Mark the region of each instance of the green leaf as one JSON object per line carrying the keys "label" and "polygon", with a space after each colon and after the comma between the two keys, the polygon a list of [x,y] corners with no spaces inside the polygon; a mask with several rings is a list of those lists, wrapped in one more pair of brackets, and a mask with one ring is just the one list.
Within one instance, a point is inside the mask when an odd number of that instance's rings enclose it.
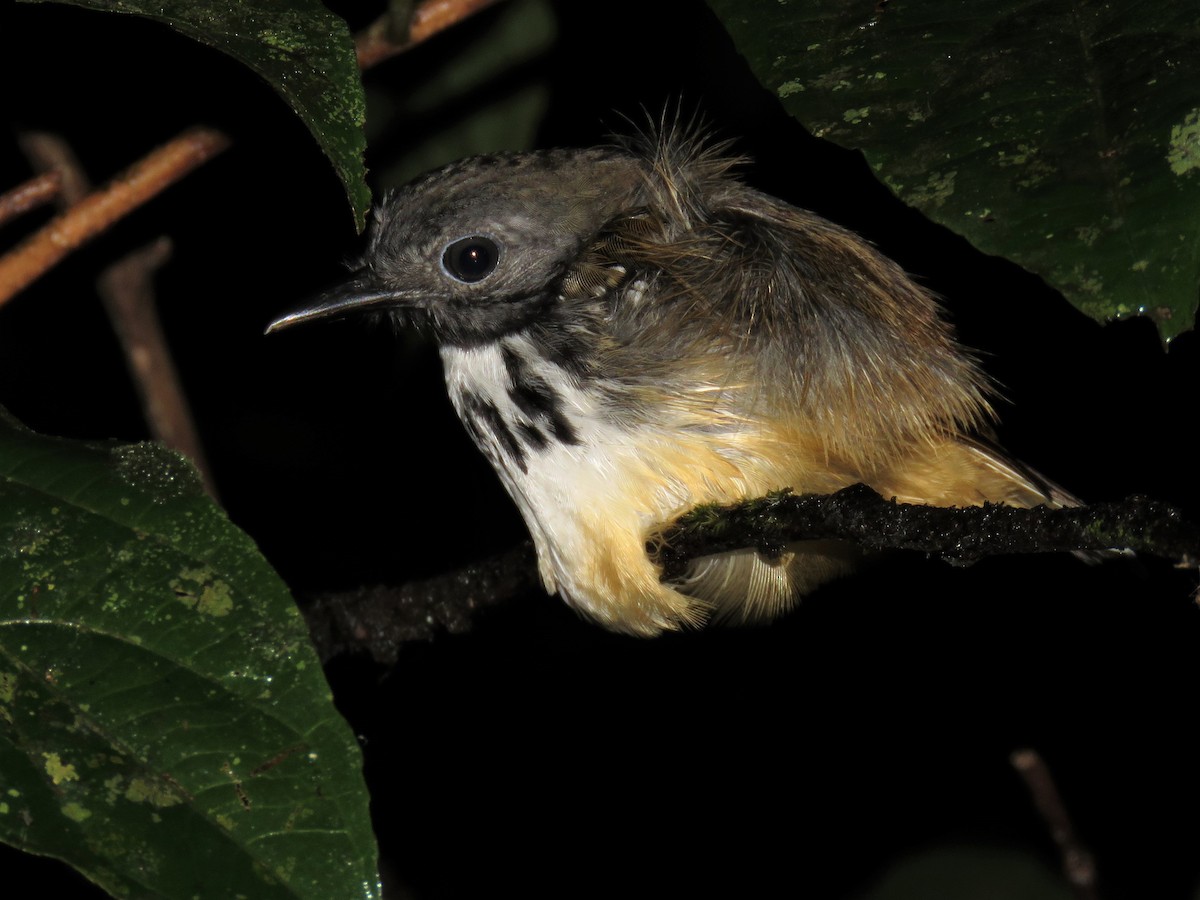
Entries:
{"label": "green leaf", "polygon": [[159,21],[192,38],[227,53],[265,78],[303,120],[333,165],[346,190],[358,230],[362,231],[372,198],[365,182],[364,151],[365,101],[353,41],[345,21],[327,10],[318,0],[247,0],[233,3],[220,0],[54,0],[90,9],[138,15]]}
{"label": "green leaf", "polygon": [[1143,313],[1154,318],[1167,340],[1192,326],[1200,292],[1200,1],[1152,4],[1135,2],[1081,3],[1076,0],[1015,0],[963,4],[958,0],[742,3],[737,0],[709,0],[759,78],[812,133],[862,151],[875,171],[901,198],[990,253],[1004,255],[1040,275],[1079,308],[1098,319]]}
{"label": "green leaf", "polygon": [[1010,897],[1025,900],[1069,900],[1073,895],[1061,878],[1034,856],[1012,849],[981,846],[941,846],[924,850],[894,864],[872,889],[863,895],[863,900],[924,900],[928,898],[969,897],[978,900],[1005,900]]}
{"label": "green leaf", "polygon": [[63,859],[116,896],[297,898],[379,897],[374,848],[357,743],[335,709],[305,628],[287,590],[253,545],[202,492],[195,470],[181,457],[154,444],[89,444],[41,436],[26,430],[0,410],[0,839],[22,849]]}

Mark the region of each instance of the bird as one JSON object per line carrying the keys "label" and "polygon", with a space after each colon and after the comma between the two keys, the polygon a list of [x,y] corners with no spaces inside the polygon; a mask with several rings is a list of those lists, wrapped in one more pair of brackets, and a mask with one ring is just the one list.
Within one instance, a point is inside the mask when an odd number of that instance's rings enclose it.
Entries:
{"label": "bird", "polygon": [[498,153],[467,158],[418,177],[374,207],[365,250],[344,283],[271,322],[268,333],[318,319],[368,313],[429,332],[438,344],[449,399],[473,442],[492,465],[529,528],[546,590],[612,631],[645,637],[716,621],[751,622],[773,619],[824,583],[852,571],[862,554],[851,544],[826,540],[797,541],[773,557],[748,549],[705,556],[668,581],[646,552],[654,530],[700,504],[733,502],[785,489],[802,494],[827,494],[859,482],[898,502],[943,506],[1077,506],[1075,497],[1006,455],[988,439],[995,390],[974,353],[959,343],[936,297],[867,241],[827,219],[749,186],[741,175],[747,161],[701,128],[663,121],[595,147]]}

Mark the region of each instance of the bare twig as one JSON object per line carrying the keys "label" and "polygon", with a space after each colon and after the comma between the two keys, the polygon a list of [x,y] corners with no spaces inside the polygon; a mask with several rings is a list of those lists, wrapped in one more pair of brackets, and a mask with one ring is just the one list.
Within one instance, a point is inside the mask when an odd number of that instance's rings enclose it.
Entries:
{"label": "bare twig", "polygon": [[62,188],[62,176],[56,172],[44,172],[5,193],[0,195],[0,226],[25,213],[54,200],[59,194]]}
{"label": "bare twig", "polygon": [[1048,827],[1061,853],[1064,873],[1078,900],[1099,900],[1096,868],[1094,858],[1078,837],[1047,766],[1041,756],[1034,749],[1024,748],[1011,753],[1010,761],[1029,789],[1036,808]]}
{"label": "bare twig", "polygon": [[[22,140],[26,153],[50,171],[0,197],[0,223],[56,196],[66,199],[70,207],[0,260],[0,307],[77,248],[230,145],[228,137],[214,130],[197,125],[148,155],[99,191],[91,192],[84,172],[66,145],[52,136],[33,134]],[[154,309],[152,274],[169,257],[170,245],[164,239],[136,251],[103,272],[98,287],[124,349],[151,430],[160,441],[188,455],[198,467],[210,493],[214,493],[212,479]],[[360,35],[356,43],[360,66],[365,68],[421,42],[498,0],[424,0],[413,9],[406,26],[407,37],[398,43],[388,29],[396,25],[386,15]]]}
{"label": "bare twig", "polygon": [[[215,485],[157,314],[153,282],[154,275],[170,257],[171,243],[167,237],[161,238],[128,254],[105,270],[98,279],[97,288],[124,353],[128,367],[142,404],[144,416],[152,433],[157,440],[189,457],[196,466],[208,493],[216,499]],[[34,131],[21,137],[21,146],[36,167],[50,169],[61,178],[63,204],[69,207],[82,202],[91,192],[91,185],[81,164],[68,144],[58,136]]]}
{"label": "bare twig", "polygon": [[186,131],[167,144],[154,151],[103,188],[89,195],[53,220],[0,260],[0,306],[72,251],[105,230],[116,221],[227,147],[230,142],[221,132],[196,126]]}
{"label": "bare twig", "polygon": [[398,40],[394,34],[395,26],[390,13],[386,13],[356,36],[355,45],[360,69],[367,69],[391,57],[402,53],[447,28],[493,4],[499,0],[422,0],[413,11],[409,24],[407,38]]}
{"label": "bare twig", "polygon": [[164,236],[128,254],[105,270],[98,279],[97,287],[122,347],[151,432],[157,440],[187,456],[197,468],[208,493],[217,500],[215,484],[157,313],[153,280],[156,272],[170,258],[171,240]]}
{"label": "bare twig", "polygon": [[60,210],[64,210],[86,198],[92,191],[93,187],[76,155],[64,139],[54,134],[40,131],[31,131],[18,134],[18,143],[24,154],[36,170],[49,174],[54,172],[61,180],[61,189],[58,200]]}

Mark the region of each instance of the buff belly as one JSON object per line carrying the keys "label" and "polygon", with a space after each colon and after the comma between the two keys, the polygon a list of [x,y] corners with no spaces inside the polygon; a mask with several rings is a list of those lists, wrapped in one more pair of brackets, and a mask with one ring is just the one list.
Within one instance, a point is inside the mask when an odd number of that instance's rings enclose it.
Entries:
{"label": "buff belly", "polygon": [[[812,490],[832,489],[833,485],[798,486],[779,467],[762,462],[787,458],[794,472],[797,443],[781,454],[767,432],[746,427],[699,428],[675,421],[662,426],[617,424],[600,413],[598,396],[533,356],[517,339],[473,348],[445,347],[442,352],[449,394],[469,433],[494,466],[522,514],[534,540],[544,585],[578,610],[615,630],[644,636],[704,622],[714,611],[740,619],[776,614],[800,592],[799,575],[808,589],[846,569],[846,554],[822,544],[801,545],[780,560],[765,560],[749,550],[700,560],[675,587],[660,582],[660,571],[646,555],[646,538],[654,528],[701,503],[733,501],[790,485]],[[519,404],[521,375],[514,376],[514,353],[527,364],[526,380],[555,396]]]}

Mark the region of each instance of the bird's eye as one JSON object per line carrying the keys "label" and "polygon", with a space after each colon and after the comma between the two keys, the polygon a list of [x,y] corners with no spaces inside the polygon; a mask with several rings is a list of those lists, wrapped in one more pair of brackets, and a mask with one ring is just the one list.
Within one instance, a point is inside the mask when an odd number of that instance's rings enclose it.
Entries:
{"label": "bird's eye", "polygon": [[447,273],[460,282],[471,283],[481,281],[494,271],[499,260],[500,250],[495,241],[483,235],[472,235],[455,241],[446,247],[442,257],[442,265]]}

